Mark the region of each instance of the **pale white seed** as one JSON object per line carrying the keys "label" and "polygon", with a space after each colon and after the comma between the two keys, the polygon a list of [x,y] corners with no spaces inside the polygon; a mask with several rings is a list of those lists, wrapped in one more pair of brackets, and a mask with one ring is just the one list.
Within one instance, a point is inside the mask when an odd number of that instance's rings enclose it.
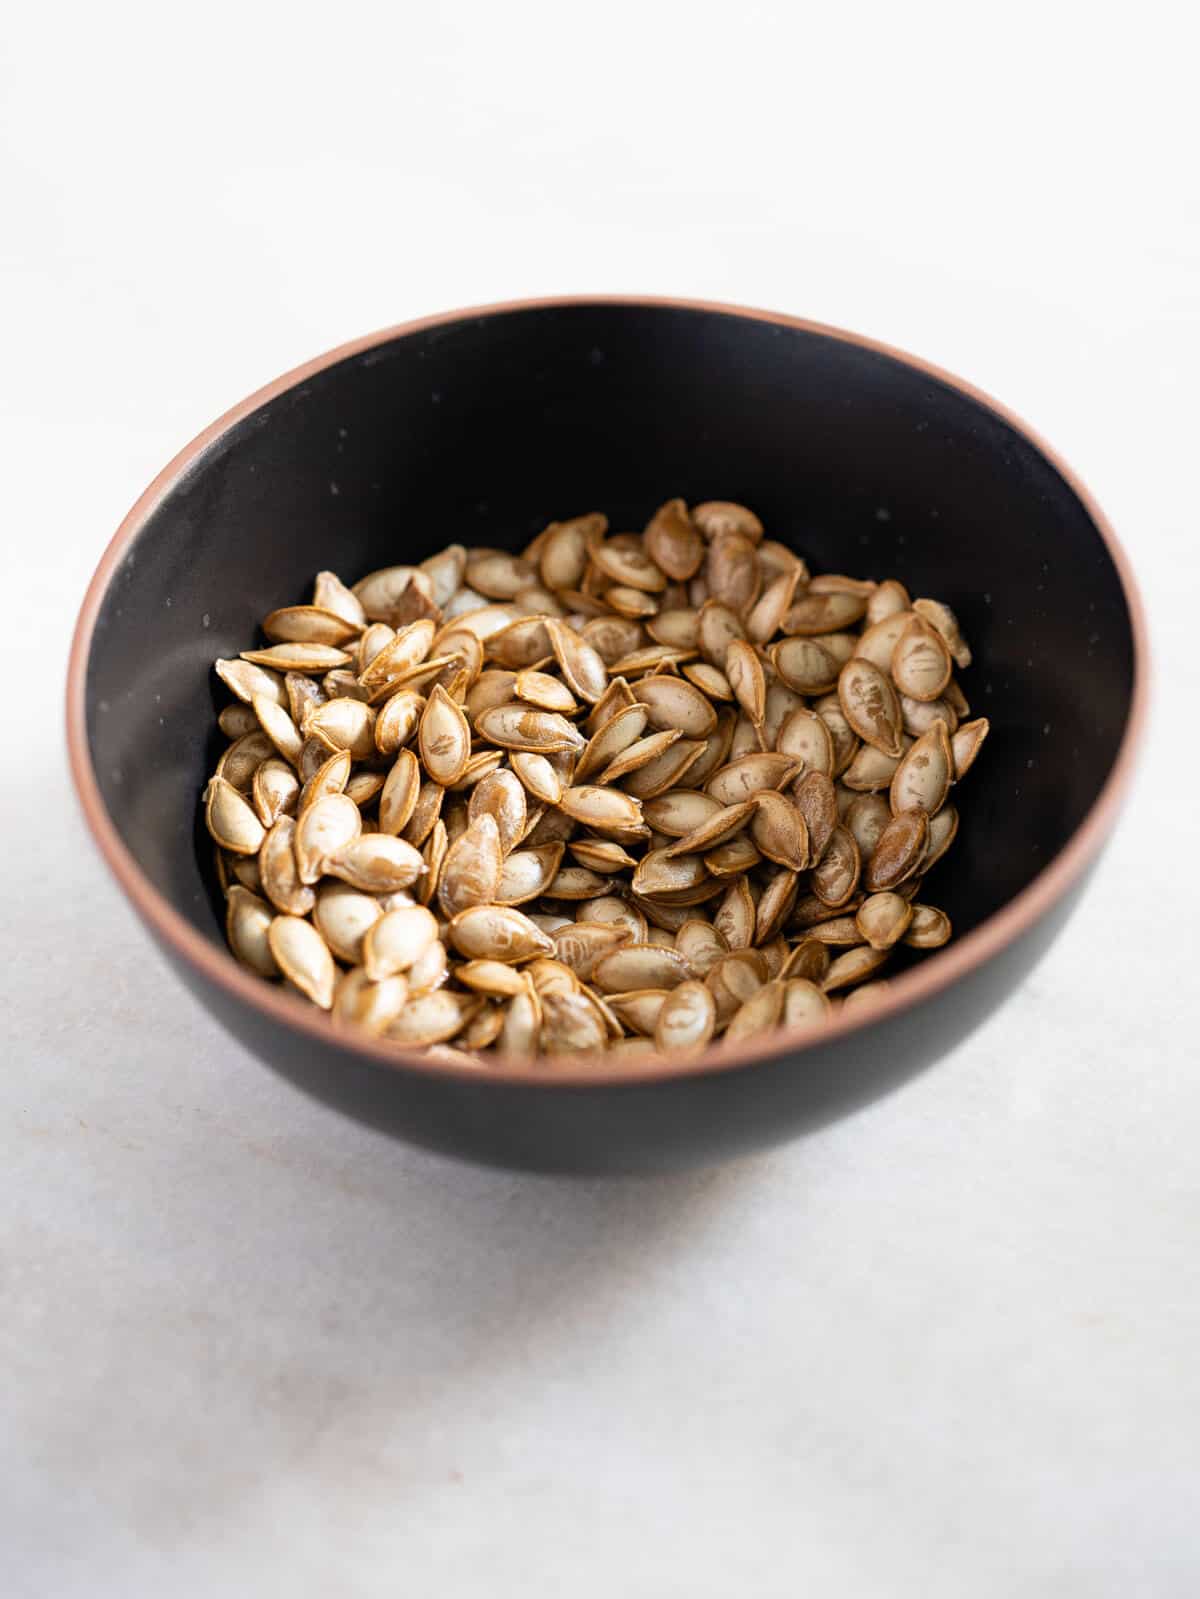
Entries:
{"label": "pale white seed", "polygon": [[316,800],[303,811],[298,820],[294,846],[301,883],[315,884],[325,871],[331,858],[361,835],[362,815],[352,800],[343,793],[329,793]]}
{"label": "pale white seed", "polygon": [[438,923],[426,907],[414,905],[389,911],[374,922],[367,930],[363,940],[363,961],[368,974],[374,982],[412,967],[425,953],[429,945],[438,938]]}

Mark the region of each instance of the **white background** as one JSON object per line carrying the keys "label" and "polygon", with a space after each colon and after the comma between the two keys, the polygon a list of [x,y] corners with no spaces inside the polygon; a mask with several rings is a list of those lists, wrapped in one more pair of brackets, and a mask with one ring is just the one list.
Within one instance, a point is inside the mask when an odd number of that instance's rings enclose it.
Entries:
{"label": "white background", "polygon": [[[0,1119],[0,1589],[9,1596],[583,1595],[907,1599],[1195,1595],[1200,1318],[1196,931],[1197,457],[1200,261],[1194,54],[1181,5],[1103,6],[485,5],[451,6],[30,6],[0,34],[4,737]],[[1156,714],[1138,791],[1102,871],[1061,943],[1005,1009],[937,1070],[857,1117],[777,1154],[674,1180],[581,1183],[486,1173],[405,1149],[304,1101],[226,1039],[165,971],[84,838],[61,757],[61,679],[73,613],[99,553],[128,504],[179,445],[239,396],[312,353],[373,327],[461,303],[569,290],[652,291],[742,300],[848,325],[945,363],[1010,403],[1063,450],[1114,518],[1145,586],[1157,656]]]}

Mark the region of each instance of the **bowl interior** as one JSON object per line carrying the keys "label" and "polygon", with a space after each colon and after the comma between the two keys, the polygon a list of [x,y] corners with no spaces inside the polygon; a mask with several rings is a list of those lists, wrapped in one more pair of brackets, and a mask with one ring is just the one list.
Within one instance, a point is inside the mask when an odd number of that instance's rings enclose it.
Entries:
{"label": "bowl interior", "polygon": [[914,594],[943,598],[958,612],[976,661],[960,678],[973,710],[993,726],[979,763],[956,797],[964,819],[957,843],[926,892],[967,932],[1031,881],[1075,830],[1112,767],[1130,704],[1133,678],[1132,628],[1117,571],[1084,505],[1032,442],[986,406],[918,367],[828,333],[702,308],[581,303],[477,314],[399,335],[304,378],[217,436],[152,509],[110,583],[98,616],[87,666],[88,734],[101,794],[124,841],[155,887],[205,935],[222,945],[198,796],[218,752],[212,659],[248,647],[267,609],[309,597],[314,572],[330,566],[349,582],[380,565],[415,562],[452,541],[519,548],[550,519],[602,508],[615,528],[637,528],[666,497],[743,499],[817,570],[902,579]]}

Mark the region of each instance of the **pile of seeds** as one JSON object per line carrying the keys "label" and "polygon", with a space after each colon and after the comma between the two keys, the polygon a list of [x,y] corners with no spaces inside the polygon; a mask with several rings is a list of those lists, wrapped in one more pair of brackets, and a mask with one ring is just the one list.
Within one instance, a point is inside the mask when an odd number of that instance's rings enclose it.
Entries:
{"label": "pile of seeds", "polygon": [[218,719],[230,741],[204,794],[233,954],[256,974],[283,981],[346,1026],[472,1064],[483,1050],[518,1058],[604,1051],[646,1057],[773,1029],[821,1024],[838,1005],[868,1005],[887,985],[877,977],[896,945],[935,950],[951,937],[947,915],[919,899],[922,878],[953,844],[959,820],[949,792],[976,759],[989,725],[970,711],[952,672],[972,659],[951,610],[934,599],[911,599],[902,583],[813,574],[742,505],[673,499],[657,510],[642,533],[610,534],[598,513],[550,524],[522,554],[452,545],[419,565],[375,570],[349,589],[332,571],[318,573],[311,603],[274,609],[261,624],[268,643],[215,666],[234,698]]}

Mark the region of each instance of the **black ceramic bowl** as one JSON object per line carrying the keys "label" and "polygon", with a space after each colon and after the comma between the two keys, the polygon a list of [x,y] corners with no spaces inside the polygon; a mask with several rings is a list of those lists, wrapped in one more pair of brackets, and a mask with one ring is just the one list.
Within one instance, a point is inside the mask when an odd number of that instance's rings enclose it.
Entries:
{"label": "black ceramic bowl", "polygon": [[[72,768],[88,823],[118,880],[188,986],[239,1040],[281,1073],[329,1103],[439,1150],[521,1167],[585,1171],[668,1169],[783,1140],[883,1093],[955,1046],[1026,974],[1063,925],[1116,818],[1145,706],[1145,642],[1140,607],[1125,559],[1100,511],[1064,466],[1013,416],[954,377],[868,340],[782,316],[675,301],[569,300],[461,311],[376,334],[322,356],[245,400],[186,448],[140,498],[106,552],[81,609],[69,672],[68,727]],[[976,654],[963,686],[993,730],[962,797],[959,842],[929,888],[956,924],[955,942],[896,978],[881,1006],[801,1039],[782,1031],[684,1063],[458,1068],[336,1033],[320,1013],[242,970],[224,949],[197,800],[215,755],[212,659],[245,648],[268,608],[307,597],[315,570],[331,565],[350,581],[381,564],[414,562],[452,541],[518,548],[551,518],[602,507],[616,525],[640,526],[653,506],[674,495],[744,500],[818,569],[899,578],[955,607]]]}

